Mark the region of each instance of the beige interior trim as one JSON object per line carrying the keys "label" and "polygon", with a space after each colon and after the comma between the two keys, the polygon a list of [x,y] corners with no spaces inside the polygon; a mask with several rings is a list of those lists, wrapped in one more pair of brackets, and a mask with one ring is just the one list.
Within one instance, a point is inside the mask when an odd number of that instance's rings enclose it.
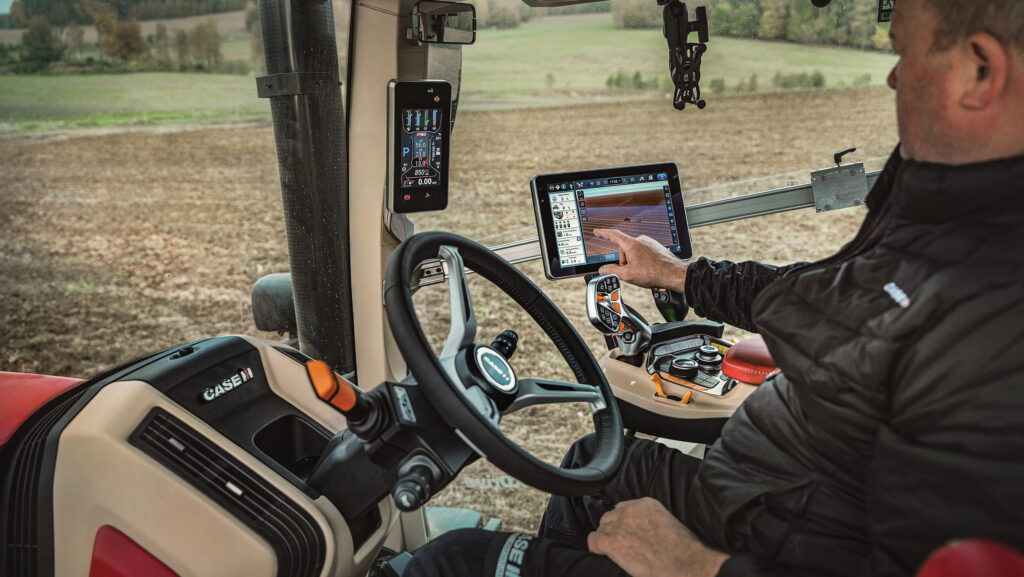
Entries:
{"label": "beige interior trim", "polygon": [[273,347],[288,347],[284,344],[246,335],[237,335],[259,350],[264,371],[268,378],[269,386],[273,392],[297,408],[304,414],[334,434],[348,427],[346,420],[342,413],[328,403],[324,402],[317,397],[304,366]]}
{"label": "beige interior trim", "polygon": [[362,389],[370,389],[385,380],[406,374],[400,356],[385,352],[398,352],[387,330],[383,304],[384,267],[398,242],[384,229],[382,212],[386,177],[387,87],[389,80],[398,77],[398,45],[404,41],[399,2],[378,0],[363,3],[357,0],[352,14],[349,98],[349,201],[352,293],[356,347],[357,378]]}
{"label": "beige interior trim", "polygon": [[181,576],[276,576],[276,557],[267,543],[202,493],[127,442],[132,431],[153,407],[161,407],[201,433],[277,488],[310,514],[326,537],[326,558],[322,576],[349,577],[364,574],[397,515],[389,500],[381,504],[382,527],[354,556],[349,528],[335,507],[322,497],[314,502],[256,459],[150,386],[137,380],[108,384],[67,426],[61,435],[54,478],[54,527],[56,575],[87,577],[94,538],[98,528],[106,524],[117,528]]}
{"label": "beige interior trim", "polygon": [[[643,367],[636,367],[617,360],[618,349],[606,353],[599,362],[616,397],[651,412],[668,417],[680,419],[729,418],[757,387],[739,382],[728,394],[720,397],[693,390],[692,402],[686,405],[658,403],[655,398],[656,389],[646,368],[646,358]],[[665,381],[666,393],[681,396],[690,389]]]}

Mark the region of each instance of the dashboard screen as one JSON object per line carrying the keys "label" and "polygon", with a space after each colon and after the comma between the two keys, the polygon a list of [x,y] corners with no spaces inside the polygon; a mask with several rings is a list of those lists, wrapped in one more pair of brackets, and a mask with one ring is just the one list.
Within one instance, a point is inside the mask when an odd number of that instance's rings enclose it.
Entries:
{"label": "dashboard screen", "polygon": [[406,214],[442,210],[447,207],[449,183],[449,156],[452,102],[450,83],[440,80],[416,80],[404,81],[392,80],[388,85],[388,154],[387,207],[392,214]]}
{"label": "dashboard screen", "polygon": [[442,110],[436,108],[430,109],[402,109],[402,125],[400,171],[400,188],[413,188],[439,185],[441,181],[441,168],[444,161],[443,154],[444,136],[441,131],[444,115]]}
{"label": "dashboard screen", "polygon": [[545,269],[551,279],[596,272],[601,265],[620,260],[615,244],[594,235],[595,229],[615,229],[631,236],[645,235],[652,238],[682,258],[690,258],[692,253],[677,172],[674,163],[538,176],[533,181],[535,206],[545,260]]}

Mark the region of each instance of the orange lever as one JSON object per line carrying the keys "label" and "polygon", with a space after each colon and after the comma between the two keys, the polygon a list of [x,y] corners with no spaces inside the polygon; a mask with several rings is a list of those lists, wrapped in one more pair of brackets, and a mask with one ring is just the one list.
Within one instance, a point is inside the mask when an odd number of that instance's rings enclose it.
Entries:
{"label": "orange lever", "polygon": [[656,388],[656,395],[662,398],[668,398],[663,389],[663,384],[662,380],[660,376],[656,374],[651,376],[651,379],[654,384]]}
{"label": "orange lever", "polygon": [[328,364],[320,360],[306,362],[306,367],[311,382],[318,397],[343,412],[347,412],[355,406],[357,398],[356,393],[351,384],[345,378],[338,378]]}

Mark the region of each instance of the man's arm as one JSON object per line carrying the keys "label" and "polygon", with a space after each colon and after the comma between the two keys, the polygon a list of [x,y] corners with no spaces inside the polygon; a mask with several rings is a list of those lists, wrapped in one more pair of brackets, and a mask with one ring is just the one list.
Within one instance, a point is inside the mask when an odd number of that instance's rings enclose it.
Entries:
{"label": "man's arm", "polygon": [[607,556],[632,577],[777,577],[775,570],[747,554],[730,556],[705,545],[658,501],[650,498],[621,502],[601,518],[598,529],[588,536],[588,547],[592,553]]}
{"label": "man's arm", "polygon": [[757,332],[751,313],[752,304],[763,289],[773,282],[805,264],[801,262],[781,267],[772,266],[753,261],[737,263],[726,261],[712,261],[703,257],[688,266],[684,295],[687,303],[698,316],[737,327],[752,332]]}
{"label": "man's arm", "polygon": [[767,285],[805,263],[777,267],[754,262],[734,263],[727,261],[716,262],[703,258],[688,265],[656,241],[646,236],[632,237],[615,230],[598,229],[595,234],[616,244],[620,255],[620,264],[601,266],[600,274],[616,274],[624,281],[645,288],[664,288],[683,293],[687,302],[699,316],[732,325],[748,331],[756,331],[751,315],[751,306],[754,300]]}

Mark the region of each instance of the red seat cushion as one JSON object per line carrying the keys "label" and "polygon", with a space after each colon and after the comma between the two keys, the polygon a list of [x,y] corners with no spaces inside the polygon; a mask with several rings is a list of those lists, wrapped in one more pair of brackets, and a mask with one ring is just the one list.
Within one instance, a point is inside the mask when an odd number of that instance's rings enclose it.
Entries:
{"label": "red seat cushion", "polygon": [[770,373],[775,370],[776,365],[769,352],[767,346],[761,337],[756,336],[742,340],[731,347],[726,353],[723,363],[723,373],[727,376],[741,382],[757,385],[761,384]]}
{"label": "red seat cushion", "polygon": [[0,372],[0,452],[20,425],[41,406],[57,395],[82,382],[81,380],[71,378],[19,373]]}
{"label": "red seat cushion", "polygon": [[943,547],[928,557],[916,577],[1019,577],[1024,575],[1024,555],[996,542],[978,539],[974,539],[952,543]]}

